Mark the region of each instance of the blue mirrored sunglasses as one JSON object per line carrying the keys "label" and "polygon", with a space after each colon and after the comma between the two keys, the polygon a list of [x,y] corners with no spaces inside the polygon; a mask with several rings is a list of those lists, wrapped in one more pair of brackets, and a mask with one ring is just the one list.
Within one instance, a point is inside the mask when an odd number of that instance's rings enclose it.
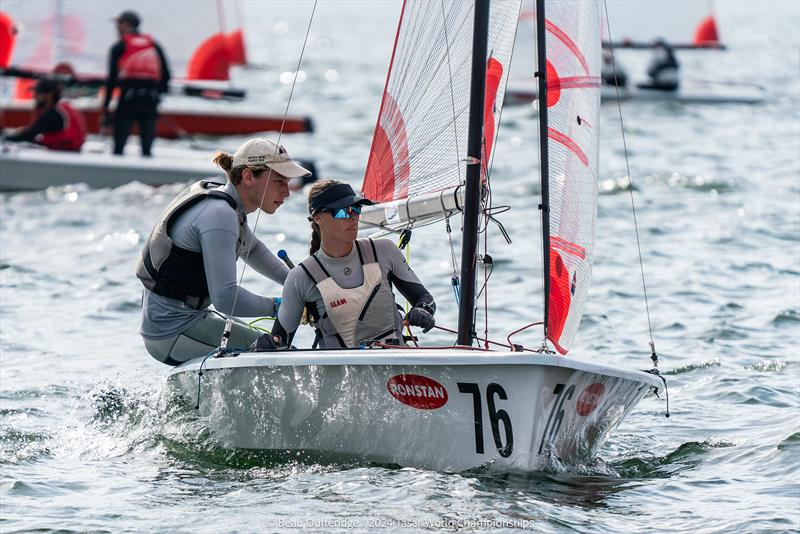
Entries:
{"label": "blue mirrored sunglasses", "polygon": [[353,216],[360,216],[362,209],[360,205],[353,205],[345,208],[329,209],[321,209],[320,212],[326,213],[330,213],[334,219],[346,219]]}

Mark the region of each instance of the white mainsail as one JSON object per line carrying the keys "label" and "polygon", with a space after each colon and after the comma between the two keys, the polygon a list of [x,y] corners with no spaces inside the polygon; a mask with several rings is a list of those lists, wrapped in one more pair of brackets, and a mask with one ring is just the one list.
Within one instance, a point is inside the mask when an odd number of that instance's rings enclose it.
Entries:
{"label": "white mainsail", "polygon": [[567,352],[578,328],[590,283],[595,237],[598,160],[601,52],[601,2],[583,0],[578,2],[550,2],[547,6],[546,17],[547,87],[550,210],[549,255],[549,292],[547,306],[547,337],[562,355]]}
{"label": "white mainsail", "polygon": [[[452,190],[462,183],[465,177],[474,2],[463,0],[406,0],[403,6],[392,58],[362,189],[364,196],[381,203],[392,203]],[[492,1],[490,12],[489,36],[484,125],[484,166],[489,159],[496,134],[496,122],[501,108],[520,4],[519,0]]]}

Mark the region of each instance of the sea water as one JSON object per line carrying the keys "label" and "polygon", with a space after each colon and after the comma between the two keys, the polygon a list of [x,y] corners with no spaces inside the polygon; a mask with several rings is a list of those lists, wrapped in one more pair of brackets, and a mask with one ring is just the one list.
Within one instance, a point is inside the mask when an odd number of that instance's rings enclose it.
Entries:
{"label": "sea water", "polygon": [[[759,83],[770,91],[763,105],[688,106],[627,103],[622,106],[649,308],[648,323],[617,107],[604,104],[601,120],[601,168],[595,267],[587,308],[571,355],[628,368],[649,368],[649,323],[669,386],[671,418],[664,418],[664,399],[645,399],[602,447],[594,463],[574,466],[558,465],[528,478],[478,472],[456,474],[367,464],[355,460],[263,455],[226,450],[190,408],[173,402],[165,387],[166,368],[148,356],[138,335],[141,287],[133,274],[135,259],[159,212],[184,185],[155,188],[132,184],[114,189],[89,190],[80,184],[0,197],[0,529],[4,531],[115,532],[138,531],[191,532],[510,530],[598,532],[787,532],[800,530],[800,76],[800,15],[796,2],[716,3],[721,33],[731,50],[680,55],[686,76]],[[361,183],[400,8],[397,4],[321,3],[316,14],[290,113],[314,115],[317,133],[282,138],[290,154],[315,159],[322,175]],[[542,316],[535,114],[528,108],[504,111],[492,174],[494,204],[513,208],[499,217],[514,241],[507,246],[494,226],[489,227],[489,252],[496,262],[488,291],[490,336],[497,338]],[[251,61],[263,66],[236,74],[259,109],[283,112],[312,5],[257,3],[244,6],[263,14],[249,20]],[[410,262],[437,298],[437,323],[453,327],[458,314],[450,286],[450,246],[442,224],[414,232]],[[302,195],[294,195],[276,216],[260,216],[256,232],[272,249],[285,248],[296,261],[305,257],[309,234]],[[247,270],[243,285],[262,294],[278,295],[279,288]],[[243,137],[201,142],[233,151]],[[540,334],[533,330],[514,339],[536,347]],[[452,343],[445,333],[431,333],[425,342]]]}

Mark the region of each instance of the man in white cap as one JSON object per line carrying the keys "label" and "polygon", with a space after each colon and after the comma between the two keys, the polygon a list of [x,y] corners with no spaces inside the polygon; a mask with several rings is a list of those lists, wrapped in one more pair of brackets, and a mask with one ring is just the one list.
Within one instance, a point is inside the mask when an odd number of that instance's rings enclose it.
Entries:
{"label": "man in white cap", "polygon": [[[181,192],[161,214],[140,255],[135,272],[144,285],[142,321],[140,331],[149,354],[163,363],[177,365],[191,358],[205,355],[219,346],[226,320],[223,315],[249,317],[276,316],[281,299],[261,296],[240,287],[236,278],[236,261],[240,257],[257,272],[280,284],[284,282],[289,270],[252,232],[247,225],[246,215],[257,210],[273,215],[289,195],[289,180],[309,175],[309,171],[293,161],[282,146],[260,137],[245,142],[233,155],[217,151],[213,161],[227,172],[228,181],[225,185],[206,180],[198,182]],[[258,338],[259,332],[240,322],[234,322],[228,347],[245,349]]]}

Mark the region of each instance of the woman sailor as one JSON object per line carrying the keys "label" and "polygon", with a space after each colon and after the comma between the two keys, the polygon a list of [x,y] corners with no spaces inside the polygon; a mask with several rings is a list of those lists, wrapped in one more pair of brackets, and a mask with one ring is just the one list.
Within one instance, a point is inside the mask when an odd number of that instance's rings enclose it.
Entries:
{"label": "woman sailor", "polygon": [[[423,328],[426,333],[435,326],[433,314],[436,308],[433,298],[406,262],[402,253],[392,241],[385,239],[357,239],[360,208],[373,202],[356,194],[350,185],[334,180],[323,180],[312,185],[309,196],[309,220],[312,226],[311,256],[291,271],[284,284],[281,307],[272,331],[274,343],[284,346],[289,345],[300,323],[304,309],[308,309],[310,318],[317,332],[316,347],[325,348],[356,347],[369,341],[401,340],[403,323]],[[392,290],[393,285],[413,306],[403,320],[399,313]]]}
{"label": "woman sailor", "polygon": [[[265,139],[257,138],[245,142],[233,155],[217,152],[213,161],[226,171],[228,182],[223,184],[205,180],[198,182],[181,192],[167,207],[159,218],[140,255],[136,271],[144,286],[142,322],[140,332],[149,353],[161,362],[174,366],[197,356],[201,356],[218,347],[226,320],[218,313],[248,317],[276,315],[281,300],[255,294],[239,286],[236,279],[236,261],[240,257],[257,272],[280,284],[284,282],[289,270],[252,232],[247,224],[246,215],[259,209],[268,214],[274,214],[289,195],[288,180],[308,175],[308,171],[293,161],[283,147]],[[228,346],[245,348],[258,338],[258,332],[239,322],[234,322]],[[209,309],[212,303],[216,312]]]}

